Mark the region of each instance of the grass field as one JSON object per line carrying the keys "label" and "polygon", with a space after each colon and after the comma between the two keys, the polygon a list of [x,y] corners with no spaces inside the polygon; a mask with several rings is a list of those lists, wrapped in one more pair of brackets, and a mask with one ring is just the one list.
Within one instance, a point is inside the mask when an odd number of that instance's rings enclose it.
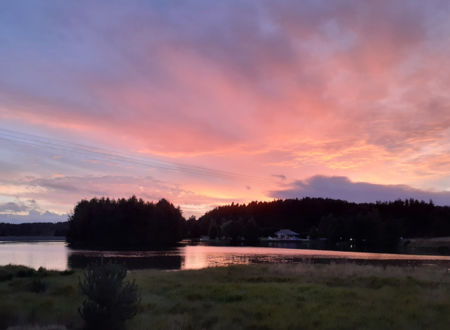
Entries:
{"label": "grass field", "polygon": [[[174,272],[146,270],[129,272],[128,279],[134,278],[140,287],[142,298],[140,313],[126,324],[129,329],[450,329],[450,275],[447,270],[439,268],[407,268],[346,265],[304,265],[257,265]],[[80,329],[83,324],[76,310],[83,298],[80,294],[78,286],[81,271],[61,273],[44,271],[32,272],[24,267],[0,266],[0,329],[15,325],[64,325],[68,328]]]}

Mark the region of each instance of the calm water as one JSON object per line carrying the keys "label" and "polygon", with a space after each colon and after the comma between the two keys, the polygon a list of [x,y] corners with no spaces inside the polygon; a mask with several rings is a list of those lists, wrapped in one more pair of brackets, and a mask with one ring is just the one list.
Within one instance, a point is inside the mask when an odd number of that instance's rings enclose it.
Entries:
{"label": "calm water", "polygon": [[207,267],[224,266],[235,264],[270,263],[288,263],[307,262],[318,263],[341,262],[349,262],[391,265],[433,265],[450,267],[450,256],[442,256],[390,254],[334,251],[265,247],[246,247],[191,245],[183,246],[168,250],[156,251],[101,251],[75,250],[67,248],[64,242],[0,242],[0,265],[13,264],[27,265],[34,268],[44,267],[50,269],[62,270],[83,267],[102,258],[125,264],[129,269],[153,268],[170,270],[187,269],[198,269]]}

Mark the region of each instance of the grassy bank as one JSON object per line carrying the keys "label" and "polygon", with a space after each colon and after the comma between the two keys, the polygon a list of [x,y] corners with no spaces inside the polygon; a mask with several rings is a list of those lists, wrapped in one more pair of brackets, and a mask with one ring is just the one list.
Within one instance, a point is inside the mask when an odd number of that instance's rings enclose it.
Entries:
{"label": "grassy bank", "polygon": [[446,255],[450,255],[450,237],[436,237],[432,238],[416,238],[407,240],[403,243],[406,249],[414,253],[424,253]]}
{"label": "grassy bank", "polygon": [[[137,316],[127,324],[129,329],[345,329],[353,328],[368,329],[448,329],[450,322],[450,276],[446,270],[441,269],[405,268],[346,265],[252,265],[189,271],[172,272],[145,270],[129,272],[128,278],[135,278],[141,290],[142,296],[141,309]],[[77,284],[82,272],[66,273],[41,271],[32,272],[22,267],[0,267],[0,328],[5,328],[9,325],[32,324],[46,325],[57,324],[65,325],[69,328],[79,328],[83,325],[76,310],[82,301]]]}

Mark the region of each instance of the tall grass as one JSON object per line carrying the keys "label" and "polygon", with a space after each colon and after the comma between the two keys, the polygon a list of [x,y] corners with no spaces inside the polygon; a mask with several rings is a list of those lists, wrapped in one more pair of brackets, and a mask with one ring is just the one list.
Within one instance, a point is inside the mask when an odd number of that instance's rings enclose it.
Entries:
{"label": "tall grass", "polygon": [[[450,276],[446,268],[413,268],[362,266],[345,264],[327,265],[300,264],[296,265],[252,265],[173,272],[150,270],[130,271],[127,277],[135,280],[142,293],[141,307],[136,317],[127,323],[128,329],[325,329],[447,329],[450,322]],[[50,272],[44,277],[48,288],[42,293],[30,292],[28,285],[33,277],[14,277],[0,282],[0,326],[31,324],[40,325],[59,324],[75,329],[83,325],[76,311],[82,300],[78,287],[80,272],[63,276],[56,272]]]}

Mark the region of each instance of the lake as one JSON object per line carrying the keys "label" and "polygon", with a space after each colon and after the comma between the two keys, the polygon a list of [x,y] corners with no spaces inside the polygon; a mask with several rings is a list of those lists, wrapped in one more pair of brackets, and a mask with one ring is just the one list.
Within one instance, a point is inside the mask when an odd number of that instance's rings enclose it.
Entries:
{"label": "lake", "polygon": [[337,263],[348,262],[366,264],[399,265],[415,266],[426,265],[450,267],[450,256],[440,256],[376,253],[332,251],[275,247],[227,246],[192,245],[186,244],[172,249],[152,251],[110,251],[76,250],[68,248],[63,241],[16,242],[0,241],[0,265],[17,264],[24,265],[35,268],[44,267],[48,269],[63,270],[74,268],[82,268],[89,264],[100,260],[101,258],[124,264],[130,269],[161,269],[170,270],[193,269],[240,264],[267,263]]}

